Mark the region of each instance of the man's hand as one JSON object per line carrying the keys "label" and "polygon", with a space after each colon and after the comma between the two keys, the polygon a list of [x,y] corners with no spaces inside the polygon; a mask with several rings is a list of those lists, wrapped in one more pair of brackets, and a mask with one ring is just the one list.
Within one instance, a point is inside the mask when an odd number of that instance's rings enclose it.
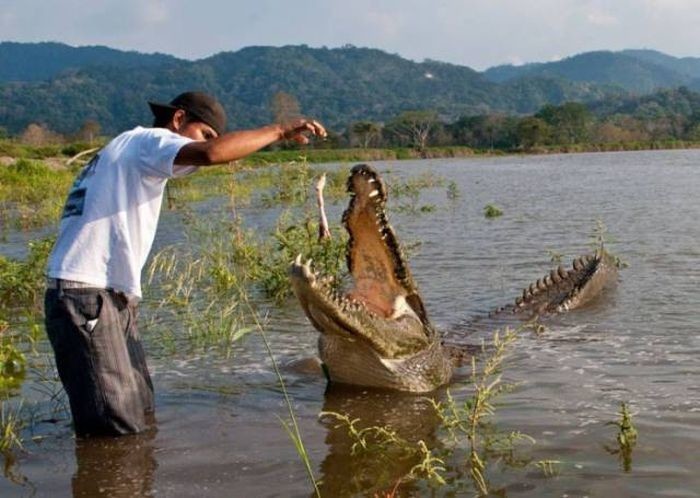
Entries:
{"label": "man's hand", "polygon": [[183,146],[175,157],[174,163],[180,165],[188,165],[201,166],[224,163],[244,157],[279,140],[292,140],[300,144],[309,144],[308,134],[323,138],[327,136],[325,128],[318,122],[309,118],[298,118],[285,123],[271,125],[251,130],[234,131],[206,141],[194,141]]}
{"label": "man's hand", "polygon": [[309,144],[308,133],[321,138],[327,138],[327,133],[324,127],[319,122],[309,118],[298,118],[293,120],[280,124],[280,138],[286,140],[292,140],[300,144]]}

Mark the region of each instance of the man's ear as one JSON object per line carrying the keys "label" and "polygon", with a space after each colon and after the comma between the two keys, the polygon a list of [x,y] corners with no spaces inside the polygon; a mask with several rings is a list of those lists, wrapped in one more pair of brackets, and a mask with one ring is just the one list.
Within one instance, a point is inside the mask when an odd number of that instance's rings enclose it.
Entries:
{"label": "man's ear", "polygon": [[171,122],[172,128],[175,132],[179,132],[185,123],[186,121],[186,112],[181,109],[177,109],[173,115]]}

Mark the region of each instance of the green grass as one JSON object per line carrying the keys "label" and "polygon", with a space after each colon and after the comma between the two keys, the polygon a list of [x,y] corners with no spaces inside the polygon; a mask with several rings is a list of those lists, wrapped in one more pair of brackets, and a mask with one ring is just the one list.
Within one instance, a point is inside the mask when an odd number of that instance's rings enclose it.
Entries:
{"label": "green grass", "polygon": [[66,169],[52,169],[40,160],[26,159],[18,159],[13,164],[0,168],[0,223],[6,230],[10,227],[25,230],[39,227],[51,223],[57,222],[63,207],[68,191],[74,180],[76,171]]}
{"label": "green grass", "polygon": [[42,302],[45,285],[45,272],[47,260],[54,243],[55,237],[51,236],[44,239],[28,242],[29,254],[25,260],[19,260],[0,256],[0,319],[11,311],[23,310],[33,312],[39,312],[42,308]]}

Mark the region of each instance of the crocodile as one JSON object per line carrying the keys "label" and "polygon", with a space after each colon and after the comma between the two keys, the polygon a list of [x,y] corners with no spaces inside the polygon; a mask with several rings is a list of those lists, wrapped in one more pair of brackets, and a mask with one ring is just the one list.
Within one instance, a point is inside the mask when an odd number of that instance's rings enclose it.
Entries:
{"label": "crocodile", "polygon": [[[310,322],[320,333],[318,349],[328,379],[332,382],[411,392],[430,392],[450,381],[455,364],[452,348],[444,344],[441,335],[430,322],[422,298],[395,233],[388,220],[386,212],[387,189],[379,174],[365,163],[352,168],[347,184],[350,201],[341,220],[349,235],[346,250],[347,267],[353,282],[347,292],[338,291],[333,279],[314,269],[312,261],[303,262],[300,254],[291,265],[289,275],[293,290]],[[542,314],[563,312],[581,307],[599,295],[601,291],[617,279],[617,266],[613,257],[602,248],[593,254],[577,258],[569,270],[560,267],[532,284],[511,304],[502,308],[498,312],[530,317]]]}

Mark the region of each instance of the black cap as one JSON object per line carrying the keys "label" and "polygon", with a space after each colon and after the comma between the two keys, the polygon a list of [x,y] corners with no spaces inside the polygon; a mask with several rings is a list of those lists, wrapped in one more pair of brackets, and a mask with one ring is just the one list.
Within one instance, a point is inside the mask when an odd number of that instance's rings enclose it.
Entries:
{"label": "black cap", "polygon": [[186,92],[177,96],[168,104],[157,103],[148,101],[148,103],[153,113],[156,117],[160,116],[165,111],[172,111],[180,109],[191,115],[195,119],[204,123],[210,126],[220,135],[225,132],[227,119],[225,111],[222,105],[213,97],[203,92]]}

